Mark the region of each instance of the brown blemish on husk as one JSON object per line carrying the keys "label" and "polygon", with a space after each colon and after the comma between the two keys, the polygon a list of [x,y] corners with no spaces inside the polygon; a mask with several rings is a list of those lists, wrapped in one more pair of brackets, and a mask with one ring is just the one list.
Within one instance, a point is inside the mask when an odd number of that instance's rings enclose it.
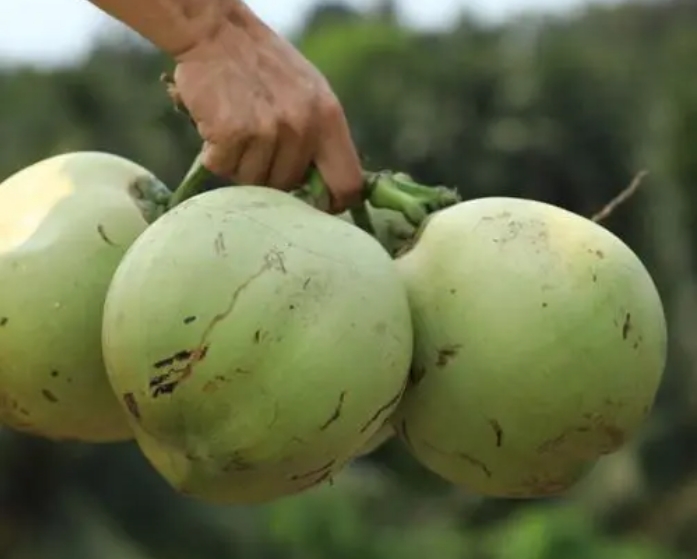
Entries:
{"label": "brown blemish on husk", "polygon": [[347,392],[342,390],[338,402],[331,416],[320,426],[320,430],[325,430],[334,422],[339,419],[345,399]]}
{"label": "brown blemish on husk", "polygon": [[501,448],[503,441],[503,431],[501,426],[499,422],[495,419],[490,419],[489,422],[495,434],[496,440],[496,446]]}
{"label": "brown blemish on husk", "polygon": [[378,409],[368,421],[360,430],[361,433],[365,432],[373,424],[380,419],[381,415],[393,409],[393,408],[400,399],[403,393],[403,388],[399,388],[401,389],[386,403],[378,408]]}
{"label": "brown blemish on husk", "polygon": [[202,391],[205,393],[213,393],[217,391],[224,383],[228,382],[227,378],[221,375],[217,375],[212,379],[210,380],[203,386]]}
{"label": "brown blemish on husk", "polygon": [[226,253],[226,249],[225,240],[223,234],[219,232],[216,236],[214,242],[214,247],[215,253],[219,256],[224,256]]}
{"label": "brown blemish on husk", "polygon": [[153,368],[159,369],[167,367],[170,367],[176,363],[188,361],[193,356],[193,351],[187,350],[182,350],[177,352],[171,356],[158,361],[153,364]]}
{"label": "brown blemish on husk", "polygon": [[332,460],[325,464],[320,467],[313,470],[298,474],[291,475],[289,479],[295,481],[304,479],[320,474],[330,473],[331,469],[336,463],[336,459],[332,459]]}
{"label": "brown blemish on husk", "polygon": [[259,329],[255,331],[253,338],[254,339],[254,343],[257,344],[261,342],[266,336],[267,333]]}
{"label": "brown blemish on husk", "polygon": [[447,452],[429,443],[424,441],[424,444],[433,451],[444,456],[450,456],[468,463],[473,466],[480,469],[489,479],[492,475],[491,471],[484,462],[474,457],[467,453],[458,451],[456,452]]}
{"label": "brown blemish on husk", "polygon": [[468,454],[460,452],[452,454],[456,457],[480,469],[487,477],[491,477],[491,472],[484,462],[475,458]]}
{"label": "brown blemish on husk", "polygon": [[54,393],[47,389],[42,389],[41,392],[45,399],[50,402],[52,403],[56,403],[58,402],[58,398],[56,397]]}
{"label": "brown blemish on husk", "polygon": [[172,393],[180,383],[190,377],[193,371],[193,366],[205,359],[208,351],[208,346],[204,346],[193,350],[183,350],[176,353],[172,356],[159,361],[153,365],[156,369],[169,368],[166,372],[150,379],[149,386],[153,398]]}
{"label": "brown blemish on husk", "polygon": [[537,475],[532,475],[522,481],[518,489],[511,492],[509,496],[551,496],[556,495],[568,489],[571,484],[571,481],[560,481],[549,476]]}
{"label": "brown blemish on husk", "polygon": [[131,415],[135,418],[139,420],[141,416],[137,402],[135,398],[134,394],[129,392],[130,393],[124,393],[122,397],[127,409]]}
{"label": "brown blemish on husk", "polygon": [[[624,432],[616,426],[608,421],[602,414],[587,413],[583,415],[583,423],[570,427],[542,442],[537,448],[537,452],[542,454],[556,451],[572,437],[575,433],[586,435],[592,432],[597,433],[605,437],[606,443],[602,447],[598,449],[601,453],[606,454],[612,452],[624,443],[626,437]],[[622,403],[605,401],[606,405],[621,407]]]}
{"label": "brown blemish on husk", "polygon": [[322,483],[326,481],[333,485],[332,471],[328,470],[320,475],[317,479],[313,480],[310,482],[301,486],[300,489],[302,491],[309,489]]}
{"label": "brown blemish on husk", "polygon": [[233,453],[221,469],[225,472],[235,471],[238,472],[249,471],[254,469],[254,467],[249,461],[244,458],[238,453]]}
{"label": "brown blemish on husk", "polygon": [[0,317],[0,327],[3,327],[7,325],[9,321],[9,319],[10,318],[2,316],[4,317]]}
{"label": "brown blemish on husk", "polygon": [[624,340],[626,340],[632,327],[631,318],[631,313],[627,312],[622,326],[622,336]]}
{"label": "brown blemish on husk", "polygon": [[105,243],[111,246],[117,246],[107,235],[104,227],[102,224],[98,224],[97,229],[97,231],[100,236]]}
{"label": "brown blemish on husk", "polygon": [[452,358],[456,357],[461,347],[461,344],[451,344],[453,345],[448,345],[438,350],[436,366],[441,368],[446,366]]}
{"label": "brown blemish on husk", "polygon": [[28,410],[21,406],[17,400],[8,394],[0,392],[0,418],[1,422],[12,428],[18,429],[27,433],[31,433],[43,436],[43,433],[35,427],[32,423],[17,416],[17,412],[26,417],[30,416]]}
{"label": "brown blemish on husk", "polygon": [[197,320],[197,317],[195,316],[188,316],[183,319],[183,323],[186,324],[190,324]]}
{"label": "brown blemish on husk", "polygon": [[568,431],[564,431],[564,432],[546,440],[537,447],[537,452],[541,454],[552,452],[562,444],[563,444],[567,437]]}

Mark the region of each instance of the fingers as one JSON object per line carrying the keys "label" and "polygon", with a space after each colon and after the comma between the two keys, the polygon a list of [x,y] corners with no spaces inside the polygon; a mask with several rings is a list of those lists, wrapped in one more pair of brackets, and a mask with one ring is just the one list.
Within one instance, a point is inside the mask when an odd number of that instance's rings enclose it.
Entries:
{"label": "fingers", "polygon": [[322,138],[318,149],[312,150],[314,142],[311,138],[289,137],[275,139],[269,135],[261,135],[248,142],[240,142],[227,149],[219,145],[206,142],[202,154],[202,163],[216,175],[232,178],[237,184],[262,185],[288,191],[301,185],[310,166],[314,163],[328,188],[331,199],[330,213],[340,213],[362,199],[363,177],[360,161],[347,129],[331,128]]}
{"label": "fingers", "polygon": [[236,169],[238,168],[240,161],[247,148],[248,142],[239,142],[230,146],[224,146],[220,144],[205,140],[201,152],[201,162],[207,169],[219,177],[232,178]]}
{"label": "fingers", "polygon": [[324,127],[318,141],[318,147],[313,161],[329,190],[332,198],[331,213],[339,213],[361,201],[363,186],[363,174],[360,159],[353,143],[345,116],[340,106],[336,105],[331,110],[331,114],[324,114]]}
{"label": "fingers", "polygon": [[237,184],[260,185],[287,191],[301,186],[312,163],[315,139],[314,135],[301,135],[290,127],[283,127],[283,132],[278,135],[273,133],[257,134],[248,141],[229,142],[229,147],[225,148],[218,144],[205,142],[202,154],[202,162],[206,168],[218,175],[232,178]]}
{"label": "fingers", "polygon": [[267,182],[270,187],[285,190],[293,189],[302,185],[312,161],[314,142],[313,136],[299,134],[289,127],[280,139]]}
{"label": "fingers", "polygon": [[230,147],[226,147],[208,142],[204,144],[202,155],[202,161],[205,167],[219,176],[230,178],[236,183],[242,185],[267,185],[272,164],[278,144],[273,137],[266,135],[260,135],[250,140],[237,142]]}
{"label": "fingers", "polygon": [[277,147],[277,142],[274,135],[263,134],[258,136],[251,142],[240,158],[236,170],[232,173],[233,178],[238,184],[245,185],[252,185],[267,186],[270,169]]}

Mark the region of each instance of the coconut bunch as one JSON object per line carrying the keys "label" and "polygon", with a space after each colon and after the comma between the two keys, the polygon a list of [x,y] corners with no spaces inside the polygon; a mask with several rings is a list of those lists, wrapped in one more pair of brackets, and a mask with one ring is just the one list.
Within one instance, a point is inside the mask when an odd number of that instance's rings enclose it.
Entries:
{"label": "coconut bunch", "polygon": [[667,332],[663,308],[652,278],[634,251],[600,224],[555,206],[532,200],[494,197],[463,201],[448,188],[423,186],[402,173],[365,173],[365,204],[337,217],[327,213],[327,191],[315,173],[301,189],[289,194],[258,186],[232,186],[204,191],[206,172],[197,162],[174,194],[144,167],[110,153],[78,152],[45,159],[0,183],[0,421],[12,428],[48,438],[102,443],[132,438],[152,465],[176,490],[215,503],[260,503],[295,494],[329,481],[354,459],[396,435],[414,459],[451,483],[488,496],[529,498],[560,494],[572,486],[604,455],[616,451],[636,434],[652,407],[665,364]]}

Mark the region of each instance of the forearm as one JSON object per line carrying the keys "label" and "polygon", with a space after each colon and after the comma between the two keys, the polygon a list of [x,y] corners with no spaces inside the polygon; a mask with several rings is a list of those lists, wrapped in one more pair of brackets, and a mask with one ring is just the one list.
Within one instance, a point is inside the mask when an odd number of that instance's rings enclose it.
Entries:
{"label": "forearm", "polygon": [[242,33],[254,33],[255,29],[265,26],[241,0],[90,0],[90,2],[137,32],[161,49],[175,57],[189,50],[198,44],[215,36],[224,26],[235,28]]}

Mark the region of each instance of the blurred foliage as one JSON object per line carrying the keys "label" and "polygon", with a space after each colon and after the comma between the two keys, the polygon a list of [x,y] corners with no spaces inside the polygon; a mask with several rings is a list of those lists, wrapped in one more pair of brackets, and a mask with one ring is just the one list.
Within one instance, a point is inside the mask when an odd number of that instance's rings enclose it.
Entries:
{"label": "blurred foliage", "polygon": [[[401,26],[388,2],[372,14],[357,13],[340,4],[326,4],[316,9],[295,41],[327,76],[344,104],[367,168],[399,168],[426,183],[457,185],[465,197],[510,194],[548,201],[588,216],[598,210],[644,168],[650,173],[639,192],[605,223],[640,255],[654,276],[663,297],[671,328],[669,366],[652,418],[636,441],[620,452],[602,459],[588,478],[562,499],[529,502],[485,499],[446,484],[423,470],[393,441],[354,464],[332,484],[264,507],[213,507],[172,493],[131,444],[95,446],[52,443],[0,430],[0,557],[12,559],[422,559],[425,555],[442,559],[677,559],[697,556],[697,267],[692,243],[697,239],[697,142],[696,3],[676,0],[589,9],[573,18],[528,17],[490,28],[464,17],[445,31],[421,33]],[[23,67],[0,71],[0,177],[55,153],[84,149],[111,151],[144,164],[172,186],[183,176],[198,148],[198,138],[184,117],[174,112],[158,78],[172,62],[142,45],[104,42],[80,65],[43,71]]]}

